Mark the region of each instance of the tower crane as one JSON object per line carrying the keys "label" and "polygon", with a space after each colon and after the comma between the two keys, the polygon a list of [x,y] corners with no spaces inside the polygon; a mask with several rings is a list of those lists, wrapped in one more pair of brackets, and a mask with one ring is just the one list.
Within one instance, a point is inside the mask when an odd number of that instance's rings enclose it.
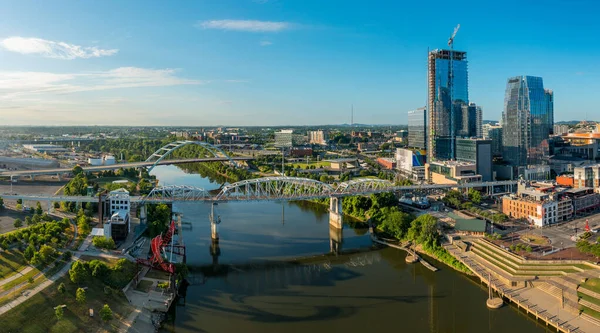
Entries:
{"label": "tower crane", "polygon": [[453,90],[453,81],[454,77],[453,72],[453,60],[454,56],[453,51],[453,47],[454,39],[460,27],[459,23],[455,28],[453,33],[448,42],[448,46],[450,47],[449,64],[449,69],[448,73],[449,77],[448,81],[448,85],[450,97],[450,137],[451,135],[450,149],[451,153],[450,156],[453,161],[456,157],[455,155],[456,133],[455,114],[455,110]]}

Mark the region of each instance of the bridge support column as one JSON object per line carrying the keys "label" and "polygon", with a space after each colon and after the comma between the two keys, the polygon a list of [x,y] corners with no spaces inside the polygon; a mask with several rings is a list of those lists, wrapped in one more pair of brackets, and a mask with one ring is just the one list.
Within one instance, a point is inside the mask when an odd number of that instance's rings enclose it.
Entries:
{"label": "bridge support column", "polygon": [[330,226],[329,230],[330,244],[330,249],[331,253],[339,254],[340,253],[342,249],[343,237],[343,230],[342,228],[338,228],[331,225]]}
{"label": "bridge support column", "polygon": [[329,214],[330,212],[329,220],[330,226],[338,229],[342,229],[343,227],[343,219],[342,206],[342,202],[341,198],[337,197],[330,197],[330,203]]}
{"label": "bridge support column", "polygon": [[217,205],[217,203],[213,203],[211,206],[210,222],[211,224],[211,239],[218,242],[219,238],[218,229],[218,225],[220,222],[220,216],[216,217],[215,218],[214,211],[215,205]]}
{"label": "bridge support column", "polygon": [[34,175],[30,175],[30,180],[33,181],[35,180]]}
{"label": "bridge support column", "polygon": [[61,173],[57,173],[57,177],[58,181],[62,181],[62,178]]}
{"label": "bridge support column", "polygon": [[140,225],[148,223],[147,222],[147,208],[146,204],[144,204],[139,207],[140,211],[139,219],[140,221]]}
{"label": "bridge support column", "polygon": [[217,239],[212,239],[211,244],[209,249],[210,251],[210,255],[212,256],[212,260],[213,266],[218,266],[218,258],[220,255],[220,248],[219,243]]}

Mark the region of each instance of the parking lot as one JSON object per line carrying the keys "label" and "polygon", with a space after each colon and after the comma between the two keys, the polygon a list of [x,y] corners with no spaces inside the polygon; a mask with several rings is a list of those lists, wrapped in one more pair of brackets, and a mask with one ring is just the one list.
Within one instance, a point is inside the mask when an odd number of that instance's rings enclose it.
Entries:
{"label": "parking lot", "polygon": [[[600,213],[597,214],[581,217],[574,220],[557,225],[544,228],[536,229],[533,232],[539,235],[548,237],[553,247],[562,247],[562,248],[575,246],[575,242],[570,238],[575,235],[575,230],[578,236],[585,232],[586,218],[589,222],[589,227],[592,229],[600,227]],[[530,231],[523,230],[518,233],[532,232]]]}

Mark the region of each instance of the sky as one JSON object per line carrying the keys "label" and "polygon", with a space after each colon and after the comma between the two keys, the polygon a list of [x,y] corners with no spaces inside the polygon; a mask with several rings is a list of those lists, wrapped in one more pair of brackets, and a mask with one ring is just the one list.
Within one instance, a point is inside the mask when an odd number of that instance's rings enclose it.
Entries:
{"label": "sky", "polygon": [[554,90],[555,121],[579,119],[600,120],[600,111],[596,95],[600,90],[600,22],[597,18],[600,3],[593,0],[413,1],[305,0],[87,1],[0,1],[0,125],[166,125],[170,126],[255,125],[309,125],[349,123],[352,105],[356,124],[407,124],[407,111],[426,105],[427,49],[444,48],[456,25],[461,24],[453,47],[466,52],[469,62],[469,100],[483,107],[484,120],[498,120],[501,116],[507,78],[519,75],[542,76],[545,88]]}

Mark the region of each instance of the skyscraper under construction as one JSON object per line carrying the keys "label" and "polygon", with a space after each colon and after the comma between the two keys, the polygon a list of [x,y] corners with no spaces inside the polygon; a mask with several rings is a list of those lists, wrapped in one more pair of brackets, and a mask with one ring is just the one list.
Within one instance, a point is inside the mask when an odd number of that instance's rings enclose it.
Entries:
{"label": "skyscraper under construction", "polygon": [[456,137],[461,135],[463,107],[469,105],[468,90],[468,73],[466,52],[460,51],[437,49],[429,52],[428,57],[428,101],[427,106],[428,116],[427,147],[428,161],[456,159],[455,146]]}

